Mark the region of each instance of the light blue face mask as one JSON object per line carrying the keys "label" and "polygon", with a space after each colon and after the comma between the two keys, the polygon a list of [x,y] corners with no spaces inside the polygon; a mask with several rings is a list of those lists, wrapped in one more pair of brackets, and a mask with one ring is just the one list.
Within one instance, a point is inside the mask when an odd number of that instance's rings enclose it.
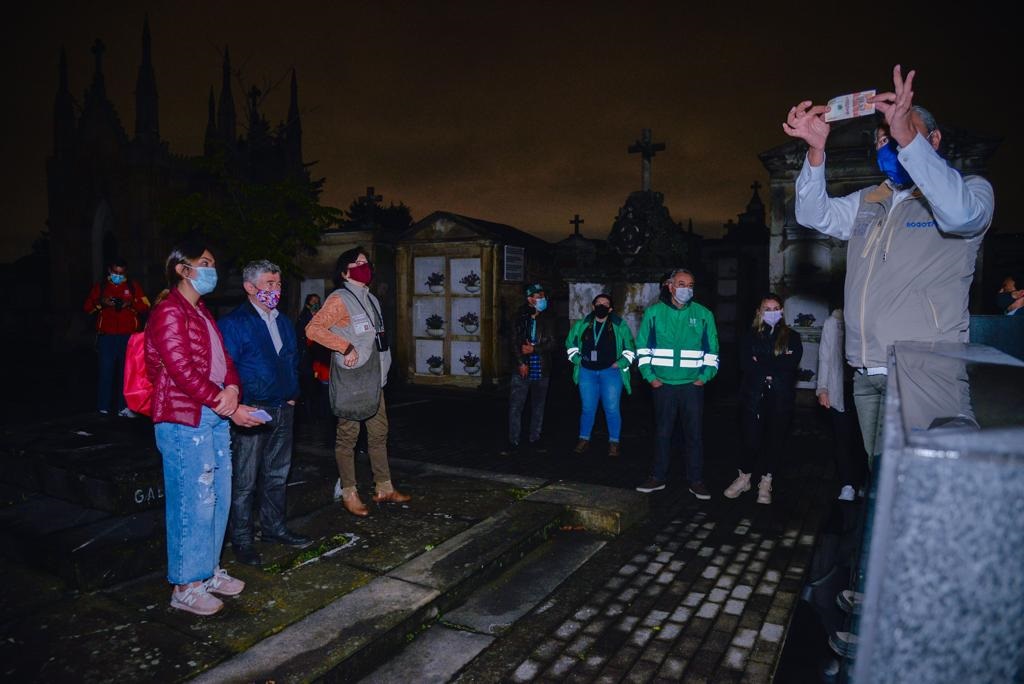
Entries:
{"label": "light blue face mask", "polygon": [[543,312],[547,307],[547,302],[546,298],[535,299],[535,307],[538,312]]}
{"label": "light blue face mask", "polygon": [[674,296],[676,300],[685,303],[690,301],[693,297],[693,288],[679,287],[674,289]]}
{"label": "light blue face mask", "polygon": [[217,270],[213,267],[191,267],[193,272],[197,276],[194,278],[188,278],[191,284],[198,294],[202,296],[210,293],[216,288],[218,277]]}
{"label": "light blue face mask", "polygon": [[112,273],[108,276],[111,282],[116,285],[124,283],[127,277],[124,274]]}

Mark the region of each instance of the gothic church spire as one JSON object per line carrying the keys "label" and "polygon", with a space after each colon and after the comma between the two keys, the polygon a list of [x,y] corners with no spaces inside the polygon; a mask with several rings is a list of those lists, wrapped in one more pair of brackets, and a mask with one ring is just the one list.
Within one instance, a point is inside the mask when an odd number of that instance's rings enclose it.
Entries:
{"label": "gothic church spire", "polygon": [[135,136],[136,140],[152,145],[159,144],[159,129],[158,96],[151,53],[151,38],[147,15],[144,21],[142,40],[142,57],[138,72],[136,87],[136,109]]}

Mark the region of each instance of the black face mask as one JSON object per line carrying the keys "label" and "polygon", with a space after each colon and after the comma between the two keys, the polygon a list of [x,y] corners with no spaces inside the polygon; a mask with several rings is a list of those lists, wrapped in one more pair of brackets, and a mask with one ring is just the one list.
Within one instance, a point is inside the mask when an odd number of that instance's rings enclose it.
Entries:
{"label": "black face mask", "polygon": [[999,292],[995,297],[995,305],[1000,312],[1005,312],[1008,307],[1014,302],[1013,294],[1009,292]]}
{"label": "black face mask", "polygon": [[610,312],[610,308],[607,306],[602,304],[594,306],[594,313],[597,318],[602,319],[607,317]]}

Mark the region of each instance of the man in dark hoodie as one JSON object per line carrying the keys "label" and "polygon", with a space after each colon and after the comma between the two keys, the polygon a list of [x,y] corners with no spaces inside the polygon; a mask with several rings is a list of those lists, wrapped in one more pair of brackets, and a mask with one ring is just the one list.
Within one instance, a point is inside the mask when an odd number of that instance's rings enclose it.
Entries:
{"label": "man in dark hoodie", "polygon": [[537,450],[544,450],[540,443],[546,397],[549,385],[551,361],[551,353],[556,343],[553,319],[544,315],[548,303],[543,286],[537,282],[524,287],[526,302],[515,314],[511,327],[515,368],[511,377],[508,415],[509,425],[508,447],[502,452],[505,456],[517,453],[520,447],[522,428],[522,415],[528,396],[531,397],[529,440],[531,447]]}

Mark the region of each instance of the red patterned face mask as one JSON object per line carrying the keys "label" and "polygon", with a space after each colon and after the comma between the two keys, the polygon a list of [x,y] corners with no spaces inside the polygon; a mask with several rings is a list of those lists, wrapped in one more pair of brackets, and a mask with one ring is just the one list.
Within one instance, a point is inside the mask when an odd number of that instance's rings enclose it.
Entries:
{"label": "red patterned face mask", "polygon": [[358,282],[364,285],[369,285],[372,279],[372,266],[367,262],[349,268],[348,275],[348,279]]}

